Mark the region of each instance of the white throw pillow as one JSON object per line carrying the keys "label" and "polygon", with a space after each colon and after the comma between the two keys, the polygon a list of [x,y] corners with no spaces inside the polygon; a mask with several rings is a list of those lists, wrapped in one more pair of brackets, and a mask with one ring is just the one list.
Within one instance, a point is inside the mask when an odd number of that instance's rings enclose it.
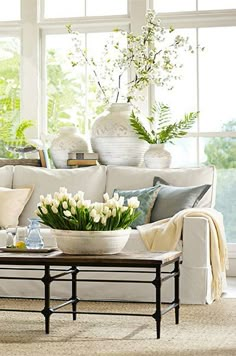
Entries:
{"label": "white throw pillow", "polygon": [[5,228],[11,226],[17,226],[19,217],[24,208],[28,201],[33,191],[33,187],[26,187],[17,189],[13,189],[0,187],[0,227]]}

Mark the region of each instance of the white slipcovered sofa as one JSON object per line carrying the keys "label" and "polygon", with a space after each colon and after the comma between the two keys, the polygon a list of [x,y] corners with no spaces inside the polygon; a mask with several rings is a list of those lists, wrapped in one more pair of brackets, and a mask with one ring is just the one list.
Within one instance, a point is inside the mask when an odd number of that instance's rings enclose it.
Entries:
{"label": "white slipcovered sofa", "polygon": [[[153,186],[153,178],[157,176],[163,179],[172,185],[184,187],[210,184],[211,186],[197,205],[201,207],[214,207],[215,197],[216,175],[214,167],[201,167],[181,169],[151,169],[131,167],[105,166],[98,166],[74,169],[52,169],[23,166],[5,166],[0,169],[0,187],[12,188],[14,189],[29,186],[34,186],[33,192],[19,219],[19,225],[28,225],[28,218],[33,217],[41,194],[53,193],[62,186],[67,188],[69,192],[75,193],[79,190],[85,191],[85,198],[94,201],[102,201],[104,192],[108,192],[111,196],[115,188],[124,190],[144,188]],[[211,288],[212,276],[209,251],[209,228],[207,219],[199,217],[187,217],[184,221],[181,244],[178,245],[183,251],[180,280],[180,297],[182,303],[195,304],[212,303]],[[87,283],[83,282],[79,284],[78,296],[83,299],[106,298],[121,298],[127,300],[139,300],[154,301],[154,289],[152,285],[132,284],[110,284],[106,286],[102,283]],[[18,281],[0,280],[0,295],[23,296],[32,296],[39,297],[43,296],[43,286],[41,282],[35,281]],[[147,250],[137,230],[133,230],[124,251],[129,252],[146,253]],[[65,298],[69,297],[67,281],[52,285],[52,297],[60,297]],[[164,282],[162,290],[163,299],[172,300],[172,280],[168,280],[169,284]],[[51,238],[49,230],[42,230],[46,246],[55,246],[56,242]],[[6,246],[6,234],[3,229],[0,233],[0,246]],[[104,273],[96,274],[95,278],[112,278]],[[0,270],[1,275],[9,275],[14,272],[4,270]],[[28,271],[17,271],[18,275],[33,274]],[[94,272],[84,272],[84,279],[88,275],[92,276]],[[113,276],[119,279],[119,272]],[[134,278],[140,279],[140,275],[132,276]],[[123,278],[131,278],[128,273]],[[41,272],[33,272],[40,275]],[[141,279],[145,278],[143,273]]]}

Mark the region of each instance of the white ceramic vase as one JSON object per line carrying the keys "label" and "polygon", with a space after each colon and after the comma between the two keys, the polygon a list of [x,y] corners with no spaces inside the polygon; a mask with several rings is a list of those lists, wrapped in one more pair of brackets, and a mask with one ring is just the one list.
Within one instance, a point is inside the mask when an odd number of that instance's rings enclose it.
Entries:
{"label": "white ceramic vase", "polygon": [[131,105],[124,103],[117,103],[111,105],[109,109],[98,117],[93,124],[91,136],[91,144],[94,152],[98,152],[99,156],[99,160],[101,164],[110,165],[138,166],[143,163],[143,157],[147,147],[147,143],[139,139],[130,124]]}
{"label": "white ceramic vase", "polygon": [[85,139],[79,133],[75,127],[62,127],[59,131],[59,135],[53,140],[50,147],[50,151],[53,162],[56,168],[68,168],[67,163],[68,157],[68,153],[73,151],[84,152],[88,152],[88,145]]}
{"label": "white ceramic vase", "polygon": [[52,229],[51,232],[53,237],[55,237],[58,247],[63,253],[68,254],[96,255],[107,254],[114,254],[118,253],[123,249],[127,242],[130,234],[130,229],[124,229],[108,231],[82,231],[62,230]]}
{"label": "white ceramic vase", "polygon": [[150,148],[145,152],[144,157],[145,166],[148,168],[155,168],[160,169],[165,168],[169,168],[171,163],[171,154],[166,150],[165,149],[165,145],[163,144],[152,144],[148,147]]}

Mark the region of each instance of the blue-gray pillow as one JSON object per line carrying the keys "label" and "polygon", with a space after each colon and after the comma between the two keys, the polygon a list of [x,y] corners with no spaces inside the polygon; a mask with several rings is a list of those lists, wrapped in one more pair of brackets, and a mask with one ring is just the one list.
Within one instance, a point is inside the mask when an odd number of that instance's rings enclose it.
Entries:
{"label": "blue-gray pillow", "polygon": [[139,208],[136,210],[140,213],[136,220],[131,224],[131,228],[135,228],[139,225],[142,225],[150,222],[152,208],[153,208],[157,196],[160,188],[159,189],[158,183],[156,186],[141,189],[133,190],[123,190],[115,189],[113,193],[117,193],[125,198],[125,204],[127,203],[127,199],[128,199],[134,196],[137,197],[140,202]]}
{"label": "blue-gray pillow", "polygon": [[181,210],[196,207],[198,203],[211,186],[212,185],[207,184],[199,186],[179,187],[168,185],[168,183],[159,177],[154,177],[153,183],[158,185],[158,188],[160,185],[160,191],[157,198],[152,210],[151,215],[151,222],[160,220],[171,217]]}

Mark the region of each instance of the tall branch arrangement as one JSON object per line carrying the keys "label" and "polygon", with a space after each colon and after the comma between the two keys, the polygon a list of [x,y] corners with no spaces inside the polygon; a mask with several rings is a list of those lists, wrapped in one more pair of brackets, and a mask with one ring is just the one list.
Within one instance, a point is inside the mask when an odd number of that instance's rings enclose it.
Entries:
{"label": "tall branch arrangement", "polygon": [[136,34],[119,29],[115,29],[112,35],[104,46],[101,57],[98,59],[89,55],[88,51],[83,48],[80,33],[72,30],[71,25],[67,26],[67,30],[72,36],[74,47],[73,51],[69,54],[71,61],[73,67],[80,66],[86,64],[90,69],[99,89],[98,94],[106,103],[117,102],[130,102],[137,97],[138,93],[151,84],[162,86],[166,86],[171,90],[173,81],[180,77],[179,69],[183,66],[179,61],[180,50],[182,49],[193,52],[192,46],[188,44],[188,39],[176,34],[175,36],[173,28],[164,28],[153,10],[148,10],[146,16],[146,23],[141,29],[141,34]]}

